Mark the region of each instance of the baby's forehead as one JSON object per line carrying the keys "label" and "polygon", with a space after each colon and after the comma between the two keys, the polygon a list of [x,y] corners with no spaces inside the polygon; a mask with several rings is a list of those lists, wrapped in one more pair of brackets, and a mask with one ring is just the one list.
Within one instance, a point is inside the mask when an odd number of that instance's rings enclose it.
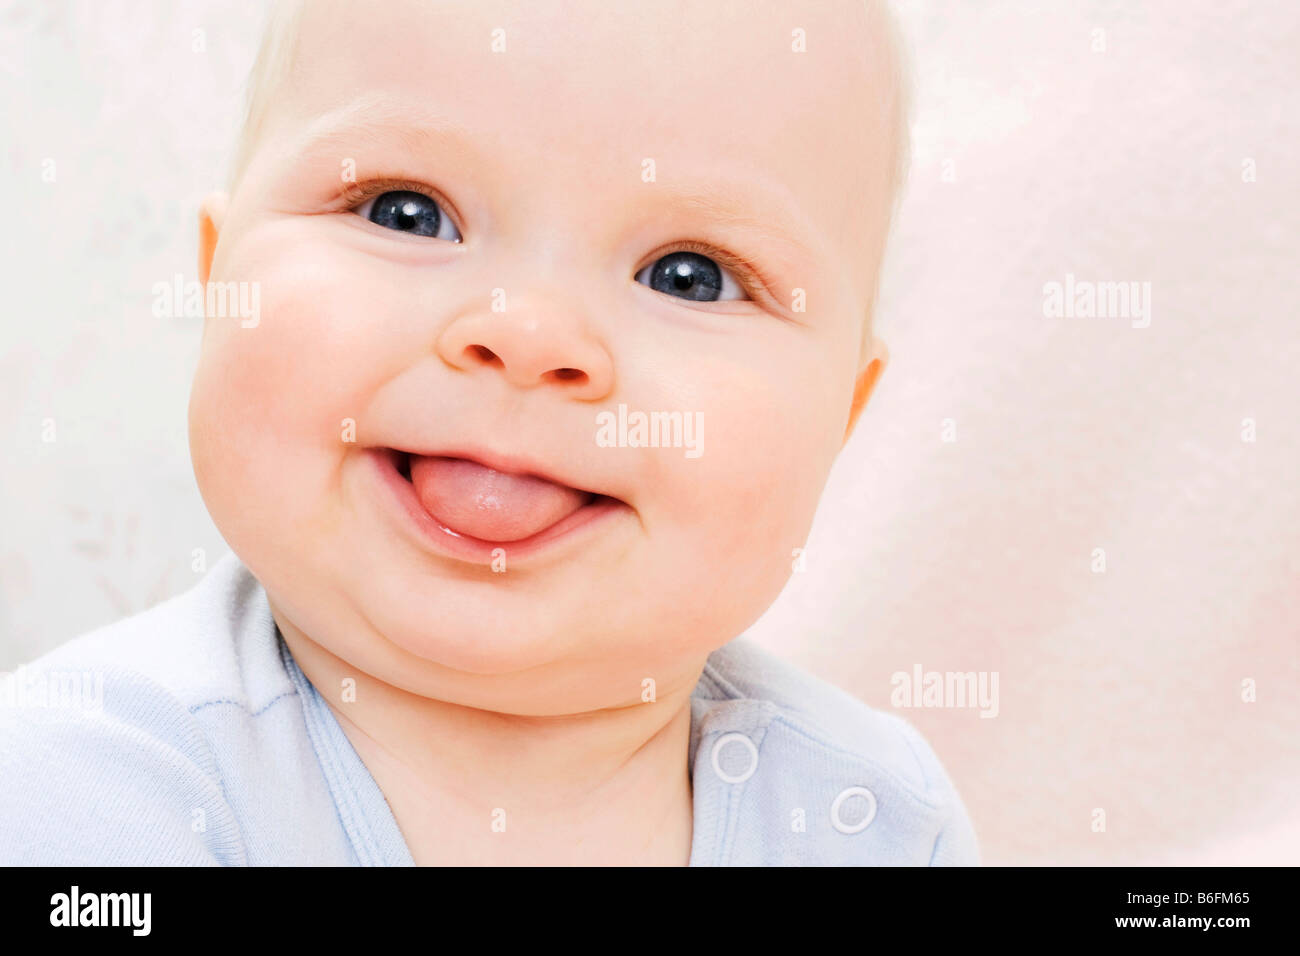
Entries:
{"label": "baby's forehead", "polygon": [[[346,114],[372,114],[357,132],[409,123],[398,104],[409,104],[458,128],[506,175],[513,160],[548,164],[558,176],[578,174],[595,191],[602,176],[643,175],[649,161],[657,183],[680,184],[733,180],[766,185],[765,195],[827,242],[852,242],[860,230],[852,215],[887,219],[901,142],[897,56],[889,23],[878,3],[859,1],[755,4],[750,0],[699,0],[666,6],[661,0],[579,0],[521,5],[515,0],[470,0],[433,4],[420,0],[385,0],[360,5],[348,0],[291,0],[277,10],[251,94],[272,117],[267,129],[300,136]],[[755,203],[751,215],[761,219],[772,206]],[[737,189],[737,212],[744,214],[746,190]],[[263,122],[250,114],[251,133]],[[261,86],[277,86],[273,98]]]}

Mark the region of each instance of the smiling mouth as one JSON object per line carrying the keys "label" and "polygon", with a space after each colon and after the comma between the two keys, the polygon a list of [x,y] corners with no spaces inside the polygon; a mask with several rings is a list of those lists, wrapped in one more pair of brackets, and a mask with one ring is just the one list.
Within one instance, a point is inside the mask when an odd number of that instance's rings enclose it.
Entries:
{"label": "smiling mouth", "polygon": [[426,530],[435,529],[445,536],[458,539],[458,546],[482,550],[509,546],[513,551],[555,538],[602,514],[627,506],[617,498],[570,486],[539,474],[493,467],[474,458],[451,455],[424,455],[392,448],[380,450],[392,475],[406,486],[400,490],[406,507]]}

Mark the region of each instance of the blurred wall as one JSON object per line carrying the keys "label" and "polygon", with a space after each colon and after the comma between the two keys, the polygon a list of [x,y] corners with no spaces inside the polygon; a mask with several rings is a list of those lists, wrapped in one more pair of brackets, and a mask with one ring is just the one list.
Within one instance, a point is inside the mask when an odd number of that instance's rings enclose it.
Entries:
{"label": "blurred wall", "polygon": [[[800,571],[752,636],[875,705],[889,710],[898,672],[971,672],[997,679],[997,716],[956,706],[898,709],[928,736],[967,799],[989,863],[1300,862],[1300,424],[1300,337],[1297,333],[1300,116],[1300,6],[1259,2],[928,2],[899,4],[915,62],[914,166],[891,252],[878,322],[894,359],[833,475]],[[196,548],[211,562],[226,550],[200,501],[189,466],[185,414],[201,321],[152,317],[152,284],[194,273],[197,203],[223,176],[259,28],[248,4],[231,0],[0,5],[0,160],[10,187],[0,255],[8,312],[0,326],[0,428],[7,450],[0,493],[0,668],[9,668],[87,629],[142,609],[193,584]],[[1149,282],[1150,316],[1045,316],[1044,284]]]}

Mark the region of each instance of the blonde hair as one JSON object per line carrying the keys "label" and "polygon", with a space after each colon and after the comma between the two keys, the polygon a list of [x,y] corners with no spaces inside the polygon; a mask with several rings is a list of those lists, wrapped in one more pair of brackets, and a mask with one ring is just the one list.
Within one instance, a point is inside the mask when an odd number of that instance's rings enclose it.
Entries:
{"label": "blonde hair", "polygon": [[893,7],[887,0],[864,0],[869,16],[873,5],[878,10],[884,34],[884,47],[887,52],[888,99],[885,105],[887,128],[893,140],[894,148],[887,189],[888,201],[875,263],[871,263],[872,277],[863,324],[859,361],[864,360],[872,342],[872,332],[885,260],[885,254],[903,199],[912,164],[912,142],[911,133],[914,105],[912,54]]}
{"label": "blonde hair", "polygon": [[911,168],[911,128],[914,105],[912,81],[912,58],[910,48],[900,27],[897,16],[887,0],[863,0],[868,6],[878,4],[886,37],[885,46],[889,53],[887,72],[890,80],[888,87],[892,94],[887,105],[889,114],[888,123],[895,145],[889,190],[891,198],[889,222],[894,221]]}
{"label": "blonde hair", "polygon": [[302,0],[271,0],[267,7],[260,46],[244,86],[245,109],[227,184],[227,191],[233,194],[247,166],[266,120],[271,100],[294,67],[300,26],[306,3]]}

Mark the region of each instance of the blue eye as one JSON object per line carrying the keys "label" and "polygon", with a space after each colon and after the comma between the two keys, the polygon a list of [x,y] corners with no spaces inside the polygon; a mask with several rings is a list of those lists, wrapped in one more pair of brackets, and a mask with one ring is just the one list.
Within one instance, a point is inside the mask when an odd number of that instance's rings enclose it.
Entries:
{"label": "blue eye", "polygon": [[731,273],[706,256],[692,251],[679,251],[664,255],[638,272],[635,279],[664,294],[689,300],[705,302],[748,299],[743,290]]}
{"label": "blue eye", "polygon": [[413,235],[434,238],[441,238],[454,242],[460,242],[462,238],[450,218],[445,215],[436,200],[421,193],[406,190],[384,192],[352,210],[380,226]]}

